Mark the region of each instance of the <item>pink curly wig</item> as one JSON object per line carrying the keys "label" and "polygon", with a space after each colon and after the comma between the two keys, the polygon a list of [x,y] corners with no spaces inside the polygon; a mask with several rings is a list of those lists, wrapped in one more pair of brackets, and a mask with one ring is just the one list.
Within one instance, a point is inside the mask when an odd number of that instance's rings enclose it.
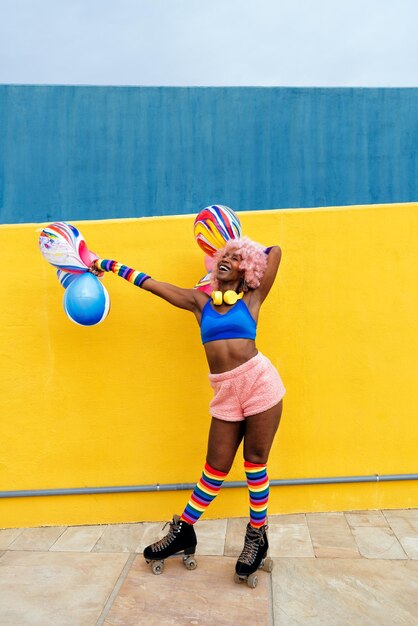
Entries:
{"label": "pink curly wig", "polygon": [[244,236],[244,237],[229,240],[224,247],[218,250],[213,257],[214,261],[211,282],[211,284],[214,290],[219,289],[219,282],[215,275],[216,271],[217,265],[222,258],[225,252],[235,252],[243,258],[238,268],[244,271],[244,279],[249,289],[256,289],[260,284],[261,279],[265,271],[267,264],[267,256],[264,251],[265,249],[262,245]]}

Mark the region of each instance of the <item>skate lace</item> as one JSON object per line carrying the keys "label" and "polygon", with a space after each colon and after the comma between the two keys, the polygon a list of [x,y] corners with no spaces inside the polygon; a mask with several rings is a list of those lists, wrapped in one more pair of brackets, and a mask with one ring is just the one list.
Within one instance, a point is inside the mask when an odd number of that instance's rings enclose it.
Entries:
{"label": "skate lace", "polygon": [[[244,547],[240,556],[238,560],[242,563],[247,565],[251,565],[254,561],[256,557],[259,547],[265,546],[265,533],[260,529],[251,528],[247,530],[245,538]],[[265,530],[267,529],[267,526],[264,526]]]}
{"label": "skate lace", "polygon": [[170,527],[168,533],[161,539],[155,542],[151,546],[151,548],[154,552],[163,550],[170,545],[175,538],[177,530],[177,533],[179,529],[179,525],[173,522],[167,522],[162,528],[163,531],[169,523]]}

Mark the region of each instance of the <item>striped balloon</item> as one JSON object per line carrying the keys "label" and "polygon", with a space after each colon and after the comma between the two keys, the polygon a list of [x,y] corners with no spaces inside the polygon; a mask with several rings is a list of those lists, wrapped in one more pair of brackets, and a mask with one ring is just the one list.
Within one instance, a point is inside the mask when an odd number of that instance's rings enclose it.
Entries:
{"label": "striped balloon", "polygon": [[236,214],[229,207],[221,205],[212,205],[203,209],[196,217],[194,223],[194,235],[198,244],[206,254],[213,256],[217,250],[225,246],[226,242],[231,239],[239,238],[241,235],[241,224]]}
{"label": "striped balloon", "polygon": [[41,232],[39,239],[39,244],[40,250],[43,256],[48,262],[59,270],[77,274],[85,273],[90,265],[97,256],[89,251],[83,237],[76,227],[66,222],[55,222],[44,228]]}
{"label": "striped balloon", "polygon": [[66,272],[62,270],[57,270],[57,276],[60,283],[64,288],[65,289],[80,275],[72,272]]}
{"label": "striped balloon", "polygon": [[194,287],[194,289],[205,292],[206,293],[210,295],[213,289],[212,290],[211,281],[211,272],[209,272],[198,281]]}

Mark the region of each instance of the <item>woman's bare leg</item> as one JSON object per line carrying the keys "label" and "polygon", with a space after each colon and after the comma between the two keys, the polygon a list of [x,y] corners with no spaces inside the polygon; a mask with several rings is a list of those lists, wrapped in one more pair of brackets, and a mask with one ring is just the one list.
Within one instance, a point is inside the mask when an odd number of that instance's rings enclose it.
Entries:
{"label": "woman's bare leg", "polygon": [[227,422],[213,417],[209,434],[208,449],[206,462],[200,479],[197,483],[183,512],[180,519],[190,524],[194,524],[206,510],[218,493],[231,467],[238,447],[242,439],[244,422]]}
{"label": "woman's bare leg", "polygon": [[252,463],[258,463],[263,464],[267,463],[268,458],[271,447],[280,422],[282,411],[282,400],[277,405],[263,412],[246,418],[245,422],[244,445],[244,459]]}
{"label": "woman's bare leg", "polygon": [[[265,535],[265,527],[269,496],[269,482],[267,470],[267,463],[271,447],[280,422],[282,410],[281,400],[277,405],[263,412],[246,418],[244,441],[244,467],[246,475],[249,493],[250,515],[250,522],[247,528],[244,550],[237,564],[238,571],[242,567],[248,575],[254,563],[259,566],[259,560],[268,548],[268,541]],[[257,553],[257,559],[251,552],[251,568],[247,571],[246,557],[247,553],[245,546],[255,538],[260,541],[259,545],[260,549]]]}
{"label": "woman's bare leg", "polygon": [[228,473],[232,465],[238,448],[244,435],[245,421],[229,422],[216,418],[212,418],[208,441],[207,462],[214,468],[224,473]]}

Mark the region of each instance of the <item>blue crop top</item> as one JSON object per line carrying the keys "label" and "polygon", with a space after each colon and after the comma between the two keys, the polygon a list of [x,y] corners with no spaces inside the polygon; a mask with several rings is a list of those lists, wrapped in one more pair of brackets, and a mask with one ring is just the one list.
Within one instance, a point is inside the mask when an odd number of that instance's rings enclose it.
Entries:
{"label": "blue crop top", "polygon": [[213,307],[209,299],[203,308],[200,327],[202,342],[203,344],[217,340],[237,338],[255,339],[257,325],[248,308],[244,301],[241,299],[224,314],[218,313]]}

